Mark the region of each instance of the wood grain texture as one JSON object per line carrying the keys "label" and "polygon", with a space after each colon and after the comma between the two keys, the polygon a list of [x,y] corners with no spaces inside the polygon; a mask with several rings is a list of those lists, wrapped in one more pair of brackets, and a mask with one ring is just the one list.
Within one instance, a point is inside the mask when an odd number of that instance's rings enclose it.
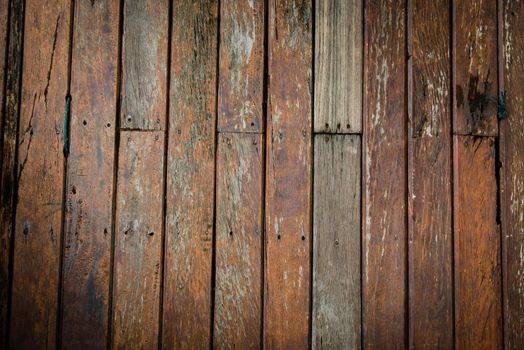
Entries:
{"label": "wood grain texture", "polygon": [[113,347],[117,349],[136,348],[158,348],[161,275],[163,196],[164,133],[122,131],[120,137],[116,214],[114,279],[113,288]]}
{"label": "wood grain texture", "polygon": [[405,123],[406,107],[405,103],[406,93],[406,53],[405,42],[406,23],[405,1],[370,1],[366,3],[365,37],[364,124],[363,157],[363,217],[362,221],[363,297],[363,347],[370,349],[392,348],[396,349],[405,348],[406,326],[406,237],[407,233],[406,220],[406,129]]}
{"label": "wood grain texture", "polygon": [[263,272],[262,259],[263,229],[262,225],[263,203],[262,195],[263,163],[263,134],[220,133],[218,143],[217,167],[216,240],[216,280],[215,303],[214,347],[219,349],[240,348],[261,349],[262,303],[262,276]]}
{"label": "wood grain texture", "polygon": [[363,19],[363,0],[320,0],[315,3],[316,14],[315,25],[315,111],[314,132],[330,132],[335,133],[348,132],[357,133],[361,132],[362,93],[363,41]]}
{"label": "wood grain texture", "polygon": [[75,3],[72,58],[71,97],[70,148],[67,175],[65,238],[62,301],[63,305],[62,328],[62,347],[68,349],[85,348],[98,349],[107,347],[109,289],[110,283],[110,268],[114,158],[117,90],[119,2],[107,0],[98,1],[82,0]]}
{"label": "wood grain texture", "polygon": [[360,217],[361,211],[361,141],[358,135],[316,135],[314,145],[314,198],[313,221],[313,277],[312,344],[314,349],[340,349],[344,348],[359,349],[361,345],[361,253]]}
{"label": "wood grain texture", "polygon": [[167,74],[168,29],[169,5],[168,0],[126,0],[124,4],[124,21],[122,43],[122,77],[120,126],[124,129],[161,130],[165,129]]}
{"label": "wood grain texture", "polygon": [[221,4],[220,33],[220,54],[219,67],[220,71],[219,92],[219,128],[220,132],[229,131],[258,132],[264,131],[264,118],[262,106],[263,93],[265,16],[265,0],[223,0]]}
{"label": "wood grain texture", "polygon": [[211,346],[212,284],[212,269],[215,151],[217,38],[218,28],[218,0],[204,0],[192,3],[184,1],[174,2],[173,20],[169,131],[167,178],[166,246],[165,259],[163,319],[163,348],[205,348]]}
{"label": "wood grain texture", "polygon": [[59,289],[61,242],[62,196],[64,169],[62,132],[64,101],[67,94],[69,45],[70,41],[70,1],[64,0],[50,3],[43,7],[39,1],[29,0],[25,4],[25,23],[20,121],[18,145],[18,167],[17,171],[18,193],[15,231],[11,322],[10,329],[10,347],[22,349],[55,347]]}
{"label": "wood grain texture", "polygon": [[507,106],[508,116],[506,120],[500,122],[501,139],[501,157],[502,165],[501,169],[502,201],[502,220],[504,252],[505,290],[504,310],[505,316],[505,349],[521,349],[524,343],[524,215],[524,94],[524,73],[522,69],[524,65],[524,0],[503,0],[503,56],[504,82],[507,93]]}
{"label": "wood grain texture", "polygon": [[309,341],[310,299],[311,201],[312,174],[311,163],[311,142],[312,118],[311,113],[312,85],[312,3],[308,0],[278,1],[272,0],[269,6],[269,96],[267,133],[266,222],[265,322],[265,347],[280,349],[289,348],[298,349],[307,348]]}
{"label": "wood grain texture", "polygon": [[449,11],[445,11],[450,5],[448,0],[436,1],[413,1],[410,15],[412,20],[411,35],[412,70],[410,76],[410,89],[411,108],[409,118],[409,219],[409,347],[414,348],[453,348],[453,315],[452,236],[451,137],[451,83],[450,36]]}
{"label": "wood grain texture", "polygon": [[454,136],[454,182],[455,264],[455,348],[460,349],[502,349],[502,312],[500,250],[500,238],[497,222],[497,189],[495,169],[495,144],[493,138],[477,138],[466,136]]}

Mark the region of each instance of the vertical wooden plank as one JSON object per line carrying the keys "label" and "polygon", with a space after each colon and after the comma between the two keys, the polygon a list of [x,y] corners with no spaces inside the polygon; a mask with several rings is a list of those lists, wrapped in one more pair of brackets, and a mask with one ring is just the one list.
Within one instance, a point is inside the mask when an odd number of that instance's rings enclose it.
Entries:
{"label": "vertical wooden plank", "polygon": [[95,1],[82,0],[75,3],[72,61],[71,94],[72,98],[70,132],[70,151],[67,173],[65,240],[63,278],[63,291],[62,346],[67,349],[86,347],[94,349],[105,348],[107,344],[108,316],[110,277],[110,259],[113,206],[113,184],[117,81],[119,17],[120,12],[119,1]]}
{"label": "vertical wooden plank", "polygon": [[406,128],[405,124],[406,108],[406,50],[405,1],[367,1],[365,12],[365,56],[364,89],[363,194],[363,278],[363,348],[404,348],[406,333],[406,230]]}
{"label": "vertical wooden plank", "polygon": [[362,0],[348,0],[344,1],[328,0],[320,0],[315,3],[316,14],[315,23],[315,113],[314,128],[315,132],[330,132],[335,133],[348,132],[357,133],[361,132],[362,90],[362,33],[363,27]]}
{"label": "vertical wooden plank", "polygon": [[497,1],[481,0],[459,0],[453,2],[454,15],[453,28],[454,100],[453,129],[456,134],[489,135],[496,136],[498,132],[497,111],[497,102],[493,98],[497,96],[497,25]]}
{"label": "vertical wooden plank", "polygon": [[214,348],[244,348],[255,349],[261,347],[262,301],[262,210],[263,135],[259,134],[219,133],[217,163],[217,207],[216,269],[215,315]]}
{"label": "vertical wooden plank", "polygon": [[501,122],[501,157],[502,165],[501,169],[503,233],[505,282],[505,292],[506,298],[504,302],[505,320],[505,341],[506,349],[520,349],[524,343],[524,215],[524,97],[522,93],[524,89],[524,73],[522,69],[524,62],[524,0],[503,0],[503,54],[504,82],[507,93],[507,119]]}
{"label": "vertical wooden plank", "polygon": [[264,44],[265,0],[222,0],[221,5],[220,32],[220,56],[219,67],[220,71],[219,94],[219,128],[220,132],[227,131],[260,132],[264,130],[264,118],[262,106],[264,78]]}
{"label": "vertical wooden plank", "polygon": [[299,349],[308,347],[309,340],[310,298],[311,200],[311,138],[312,122],[311,117],[312,81],[312,3],[308,0],[278,1],[270,0],[269,37],[269,95],[267,139],[266,226],[265,329],[265,343],[267,347],[280,349],[289,348]]}
{"label": "vertical wooden plank", "polygon": [[17,180],[18,188],[14,251],[11,323],[10,328],[10,346],[15,349],[56,347],[56,330],[58,305],[60,264],[63,172],[64,174],[62,128],[65,98],[67,94],[70,35],[70,1],[64,0],[51,3],[42,8],[40,1],[27,0],[25,6],[25,27],[19,136]]}
{"label": "vertical wooden plank", "polygon": [[213,238],[215,132],[216,118],[216,83],[218,15],[218,0],[204,0],[199,2],[175,1],[173,9],[173,19],[169,130],[167,177],[166,249],[165,254],[163,325],[163,345],[164,349],[179,348],[203,348],[211,346],[212,284],[212,260]]}
{"label": "vertical wooden plank", "polygon": [[314,164],[313,257],[313,275],[312,344],[314,348],[344,348],[359,349],[361,345],[361,291],[360,216],[361,210],[360,191],[361,183],[360,178],[361,152],[360,135],[315,135]]}
{"label": "vertical wooden plank", "polygon": [[410,32],[412,63],[410,99],[412,104],[409,119],[409,254],[409,348],[453,348],[453,298],[452,251],[451,160],[451,119],[450,72],[451,68],[450,53],[450,4],[448,0],[428,1],[416,1],[412,3],[410,13],[412,26]]}
{"label": "vertical wooden plank", "polygon": [[455,303],[456,337],[455,344],[457,349],[502,349],[502,316],[500,266],[500,237],[496,220],[497,214],[497,189],[495,169],[495,144],[492,138],[476,138],[465,136],[454,136],[454,178],[455,274]]}

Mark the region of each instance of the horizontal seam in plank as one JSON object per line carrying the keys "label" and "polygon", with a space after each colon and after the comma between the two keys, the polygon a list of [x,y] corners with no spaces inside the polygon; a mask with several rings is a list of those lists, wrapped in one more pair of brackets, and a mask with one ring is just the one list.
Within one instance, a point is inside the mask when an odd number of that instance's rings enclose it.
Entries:
{"label": "horizontal seam in plank", "polygon": [[312,134],[317,135],[351,135],[362,136],[362,132],[327,132],[324,131],[320,132],[315,132]]}
{"label": "horizontal seam in plank", "polygon": [[153,133],[157,132],[157,133],[161,132],[165,132],[165,130],[163,129],[147,129],[133,128],[129,128],[123,127],[125,128],[119,128],[119,131],[124,132],[151,132]]}
{"label": "horizontal seam in plank", "polygon": [[454,136],[466,136],[478,138],[496,138],[500,136],[498,135],[489,135],[480,134],[464,133],[458,133],[454,132],[453,135]]}
{"label": "horizontal seam in plank", "polygon": [[261,135],[265,134],[261,131],[220,131],[219,129],[218,133],[221,134],[238,134],[255,135]]}

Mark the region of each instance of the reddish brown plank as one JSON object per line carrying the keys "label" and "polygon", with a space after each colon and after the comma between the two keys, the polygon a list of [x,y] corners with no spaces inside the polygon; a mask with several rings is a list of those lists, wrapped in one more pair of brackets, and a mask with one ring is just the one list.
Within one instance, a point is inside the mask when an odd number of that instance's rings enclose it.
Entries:
{"label": "reddish brown plank", "polygon": [[409,261],[409,346],[413,348],[453,348],[453,291],[452,258],[451,153],[450,49],[449,1],[445,0],[431,1],[414,1],[410,13],[412,23],[410,29],[412,62],[410,78],[410,93],[411,107],[409,121]]}
{"label": "reddish brown plank", "polygon": [[497,214],[497,187],[495,169],[495,144],[492,138],[477,138],[466,136],[454,136],[454,174],[455,278],[455,317],[456,321],[455,336],[456,349],[502,349],[502,319],[500,255],[500,237],[496,220]]}
{"label": "reddish brown plank", "polygon": [[363,269],[362,284],[363,292],[363,347],[371,349],[393,348],[398,349],[405,347],[406,327],[406,236],[407,232],[406,221],[406,132],[405,119],[406,111],[405,98],[406,94],[405,13],[405,1],[367,1],[365,11],[365,45],[364,50],[365,60],[364,89],[363,192],[362,247]]}
{"label": "reddish brown plank", "polygon": [[67,174],[65,240],[63,276],[63,291],[62,346],[67,349],[86,348],[98,349],[106,347],[107,343],[109,293],[110,281],[110,257],[111,241],[115,129],[118,55],[119,2],[107,0],[97,1],[80,0],[75,2],[72,60],[71,94],[72,98],[70,132],[70,151]]}
{"label": "reddish brown plank", "polygon": [[307,0],[283,1],[271,0],[269,7],[269,95],[267,136],[266,221],[265,323],[265,345],[271,348],[294,348],[299,349],[308,347],[310,295],[311,205],[311,189],[312,185],[311,166],[311,139],[312,119],[311,115],[312,35],[312,2]]}
{"label": "reddish brown plank", "polygon": [[213,238],[215,132],[216,118],[216,81],[218,17],[218,0],[204,0],[199,2],[175,1],[173,9],[173,19],[169,130],[169,138],[167,166],[167,190],[166,239],[163,310],[163,348],[205,348],[211,346],[212,284],[212,260]]}
{"label": "reddish brown plank", "polygon": [[220,34],[220,56],[219,109],[219,131],[234,131],[259,132],[264,130],[264,117],[262,108],[264,61],[264,36],[265,0],[225,0],[221,2]]}

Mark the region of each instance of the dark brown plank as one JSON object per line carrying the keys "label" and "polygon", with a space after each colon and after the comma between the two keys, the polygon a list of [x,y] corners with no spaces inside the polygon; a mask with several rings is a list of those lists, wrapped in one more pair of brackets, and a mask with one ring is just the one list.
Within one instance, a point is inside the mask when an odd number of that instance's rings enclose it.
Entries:
{"label": "dark brown plank", "polygon": [[524,242],[524,174],[524,72],[521,68],[524,64],[524,1],[503,0],[503,58],[504,82],[507,93],[507,106],[508,118],[500,123],[501,141],[501,157],[502,217],[503,240],[505,281],[505,298],[504,303],[505,325],[505,349],[520,349],[524,343],[524,261],[523,256]]}
{"label": "dark brown plank", "polygon": [[495,169],[495,146],[493,138],[478,138],[466,136],[454,136],[454,177],[455,275],[455,318],[456,322],[455,335],[455,344],[457,349],[502,349],[502,316],[500,254],[500,238],[497,222],[497,189]]}
{"label": "dark brown plank", "polygon": [[262,199],[263,159],[263,136],[259,134],[219,133],[217,163],[216,265],[215,317],[214,332],[214,347],[219,349],[228,348],[245,348],[254,349],[261,348],[262,302],[262,248],[263,240],[262,223],[263,203]]}
{"label": "dark brown plank", "polygon": [[62,347],[67,349],[86,348],[95,349],[106,348],[108,327],[110,274],[110,254],[111,246],[114,155],[116,109],[119,13],[119,2],[107,0],[97,1],[80,0],[75,3],[71,89],[72,98],[70,132],[70,151],[67,173],[66,211],[63,283]]}
{"label": "dark brown plank", "polygon": [[361,239],[360,233],[361,193],[361,141],[359,135],[315,135],[314,166],[313,255],[313,278],[312,341],[314,348],[340,349],[344,348],[359,349],[361,345]]}
{"label": "dark brown plank", "polygon": [[166,246],[164,284],[163,327],[163,348],[205,348],[211,346],[212,284],[212,260],[213,238],[215,131],[216,119],[216,66],[217,60],[218,0],[203,0],[192,4],[186,1],[175,1],[173,9],[173,19],[169,131],[167,178]]}
{"label": "dark brown plank", "polygon": [[302,349],[307,347],[309,342],[310,294],[311,204],[311,189],[312,185],[311,172],[311,142],[312,118],[311,114],[312,42],[312,3],[308,0],[282,1],[270,0],[269,11],[269,95],[267,136],[266,221],[265,323],[265,343],[267,347],[281,349],[285,348]]}
{"label": "dark brown plank", "polygon": [[410,13],[412,24],[410,28],[412,63],[410,77],[410,100],[412,105],[409,117],[409,230],[409,348],[453,348],[453,314],[452,240],[451,171],[451,81],[449,5],[449,0],[425,1],[413,1]]}
{"label": "dark brown plank", "polygon": [[405,98],[406,94],[405,13],[405,1],[368,1],[365,10],[365,50],[364,98],[363,183],[362,256],[363,260],[362,292],[363,296],[363,347],[372,349],[392,348],[396,349],[405,348],[406,326],[406,235],[407,231],[406,222],[406,135],[404,122],[406,113]]}
{"label": "dark brown plank", "polygon": [[454,98],[453,131],[458,134],[489,135],[495,136],[498,134],[497,111],[497,104],[493,97],[497,97],[497,15],[497,1],[481,0],[458,0],[453,2],[454,18],[453,32]]}
{"label": "dark brown plank", "polygon": [[261,0],[222,0],[221,5],[220,32],[220,56],[219,109],[219,131],[234,131],[259,132],[264,130],[264,117],[262,107],[263,92],[264,54],[264,36],[265,2]]}

